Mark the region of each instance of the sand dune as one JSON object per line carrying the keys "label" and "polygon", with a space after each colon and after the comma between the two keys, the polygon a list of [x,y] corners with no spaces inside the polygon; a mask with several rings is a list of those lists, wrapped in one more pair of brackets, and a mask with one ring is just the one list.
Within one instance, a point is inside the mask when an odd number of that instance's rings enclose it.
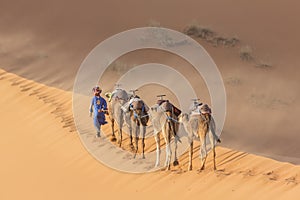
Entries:
{"label": "sand dune", "polygon": [[[220,46],[216,47],[200,39],[196,39],[209,53],[217,64],[225,83],[227,98],[227,116],[223,134],[223,145],[227,147],[271,157],[281,161],[286,161],[299,164],[300,152],[298,146],[300,140],[297,136],[300,130],[299,125],[290,119],[296,119],[300,111],[298,90],[300,70],[296,67],[298,63],[298,48],[300,29],[297,25],[299,3],[293,0],[285,1],[264,1],[238,2],[228,1],[218,2],[196,1],[192,0],[187,2],[168,0],[158,3],[154,1],[142,3],[136,0],[128,2],[92,1],[81,3],[53,1],[42,4],[36,0],[32,0],[28,3],[2,2],[0,16],[0,53],[1,65],[5,70],[46,85],[71,91],[78,68],[88,53],[100,42],[116,33],[132,28],[147,26],[152,19],[165,27],[181,31],[189,24],[196,20],[201,26],[207,27],[223,37],[232,37],[237,36],[240,40],[240,44],[233,48]],[[205,84],[200,76],[195,76],[187,63],[177,57],[161,52],[138,51],[119,59],[129,66],[149,62],[156,62],[165,64],[175,68],[188,76],[199,97],[206,102],[211,102]],[[246,45],[253,47],[253,55],[259,64],[271,64],[268,68],[257,67],[256,63],[241,61],[238,54],[240,48]],[[115,82],[116,72],[110,71],[113,76],[106,76],[103,81],[104,89],[109,90]],[[75,14],[79,11],[84,14]]]}
{"label": "sand dune", "polygon": [[[194,171],[186,172],[187,164],[187,153],[180,157],[180,166],[173,168],[171,172],[162,171],[138,175],[122,173],[111,169],[99,163],[84,149],[76,133],[72,119],[71,102],[71,93],[36,83],[5,71],[1,69],[0,76],[0,93],[5,95],[0,99],[1,111],[1,156],[2,160],[0,185],[1,189],[0,199],[97,199],[101,198],[162,199],[166,198],[177,199],[187,198],[196,199],[203,197],[210,199],[222,198],[227,199],[251,199],[255,198],[264,199],[296,199],[300,191],[298,175],[300,171],[299,167],[286,163],[282,163],[269,159],[220,147],[217,148],[217,162],[219,171],[213,173],[211,157],[209,157],[207,169],[199,174],[196,169],[201,165],[199,159],[194,157]],[[110,127],[106,127],[104,131],[109,131]],[[198,143],[194,151],[199,149]]]}
{"label": "sand dune", "polygon": [[[96,199],[100,198],[125,199],[164,199],[168,198],[183,199],[189,198],[228,199],[299,199],[300,167],[292,164],[300,164],[299,136],[300,127],[296,120],[300,112],[299,77],[300,77],[298,49],[300,31],[298,10],[299,2],[294,0],[262,1],[254,0],[249,2],[192,0],[186,1],[175,0],[153,1],[95,1],[75,2],[70,0],[41,2],[36,0],[31,0],[24,2],[4,1],[0,2],[0,121],[0,143],[2,163],[0,167],[0,199]],[[76,75],[81,63],[90,51],[103,40],[115,34],[132,28],[158,24],[164,27],[182,31],[191,23],[198,24],[211,30],[221,37],[237,37],[240,41],[235,47],[215,45],[199,38],[195,38],[208,52],[216,63],[224,80],[227,97],[227,113],[225,126],[222,133],[222,145],[217,147],[217,162],[220,172],[212,172],[212,162],[209,156],[207,170],[198,174],[196,170],[200,164],[195,152],[194,171],[186,172],[188,159],[186,153],[180,157],[180,165],[168,173],[163,171],[137,175],[118,172],[101,164],[89,154],[80,141],[73,120],[71,92]],[[105,73],[100,82],[105,91],[110,91],[120,76],[134,65],[155,62],[171,66],[188,77],[198,96],[205,102],[210,103],[210,97],[206,86],[201,76],[195,74],[191,65],[177,56],[168,53],[148,49],[129,53],[116,60]],[[155,94],[149,90],[166,94],[177,103],[174,95],[166,88],[148,85],[141,88],[140,93],[150,104],[155,100]],[[239,56],[240,49],[247,45],[251,47],[254,60],[242,61]],[[101,140],[92,139],[94,133],[89,133],[89,139],[94,146],[102,146]],[[147,140],[146,150],[152,152],[155,148],[153,140]],[[108,124],[104,129],[108,136],[111,132]],[[200,144],[196,143],[195,151],[198,151]],[[129,140],[125,137],[125,150]]]}

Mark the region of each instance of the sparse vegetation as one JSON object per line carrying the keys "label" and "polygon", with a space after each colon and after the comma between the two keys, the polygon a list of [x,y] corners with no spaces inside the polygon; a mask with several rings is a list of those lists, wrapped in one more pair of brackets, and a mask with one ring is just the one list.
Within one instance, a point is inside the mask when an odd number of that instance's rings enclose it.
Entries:
{"label": "sparse vegetation", "polygon": [[239,54],[241,59],[245,61],[250,61],[254,60],[254,58],[252,54],[253,52],[251,47],[247,45],[248,46],[244,46],[240,48]]}
{"label": "sparse vegetation", "polygon": [[226,38],[222,36],[217,36],[213,38],[212,42],[215,47],[219,46],[220,45],[233,47],[237,45],[239,41],[240,40],[236,37],[228,38]]}
{"label": "sparse vegetation", "polygon": [[183,32],[187,35],[200,38],[205,40],[210,41],[214,39],[215,33],[211,30],[209,28],[203,27],[199,25],[198,25],[193,24],[186,27]]}
{"label": "sparse vegetation", "polygon": [[203,27],[199,25],[194,23],[195,24],[188,25],[183,31],[185,34],[193,37],[200,38],[208,42],[213,44],[216,47],[220,45],[224,46],[228,46],[232,47],[236,46],[239,42],[239,39],[236,37],[226,38],[222,36],[217,35],[214,31],[206,27]]}
{"label": "sparse vegetation", "polygon": [[236,77],[230,77],[226,79],[225,82],[227,84],[232,86],[236,86],[241,85],[242,82],[241,79],[240,79]]}
{"label": "sparse vegetation", "polygon": [[268,69],[272,68],[273,65],[271,63],[263,61],[261,61],[257,63],[256,66],[258,68],[264,69]]}
{"label": "sparse vegetation", "polygon": [[231,38],[227,38],[225,42],[225,46],[230,46],[234,47],[235,45],[239,43],[239,39],[237,37],[233,37]]}
{"label": "sparse vegetation", "polygon": [[[253,63],[257,68],[264,69],[270,69],[273,65],[270,63],[262,61],[258,61],[253,55],[253,49],[249,45],[241,46],[241,42],[239,38],[235,36],[231,37],[226,37],[219,35],[214,31],[209,28],[200,25],[196,22],[192,22],[192,23],[188,25],[184,28],[183,33],[189,36],[196,38],[201,39],[211,44],[215,47],[223,46],[224,47],[232,47],[239,46],[239,55],[240,59],[244,61]],[[171,38],[167,37],[164,32],[158,31],[160,32],[155,32],[155,37],[159,40],[162,45],[171,46],[185,44],[186,40],[178,43],[174,43]],[[153,27],[162,27],[159,21],[151,20],[148,22],[148,26]],[[115,68],[116,71],[120,71],[120,69]],[[232,79],[230,84],[238,84],[232,82]]]}

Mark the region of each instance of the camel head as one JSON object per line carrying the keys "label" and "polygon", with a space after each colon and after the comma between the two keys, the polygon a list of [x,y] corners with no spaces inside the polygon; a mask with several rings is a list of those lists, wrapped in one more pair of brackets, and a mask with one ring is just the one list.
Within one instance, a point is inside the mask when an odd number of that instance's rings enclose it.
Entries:
{"label": "camel head", "polygon": [[201,112],[201,113],[206,114],[211,114],[211,112],[212,112],[210,107],[206,104],[204,104],[199,107],[199,108]]}
{"label": "camel head", "polygon": [[142,110],[144,107],[145,106],[143,101],[141,100],[137,100],[139,101],[133,101],[131,104],[131,108],[134,110]]}

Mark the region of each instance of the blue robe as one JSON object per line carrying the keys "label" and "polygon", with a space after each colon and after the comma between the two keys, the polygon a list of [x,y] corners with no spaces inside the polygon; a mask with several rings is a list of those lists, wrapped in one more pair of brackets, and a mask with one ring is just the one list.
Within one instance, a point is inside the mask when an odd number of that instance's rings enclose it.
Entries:
{"label": "blue robe", "polygon": [[105,117],[105,113],[100,111],[107,110],[107,104],[105,99],[99,96],[94,96],[91,101],[90,110],[91,113],[93,113],[94,125],[98,133],[100,133],[101,125],[103,125],[107,123]]}

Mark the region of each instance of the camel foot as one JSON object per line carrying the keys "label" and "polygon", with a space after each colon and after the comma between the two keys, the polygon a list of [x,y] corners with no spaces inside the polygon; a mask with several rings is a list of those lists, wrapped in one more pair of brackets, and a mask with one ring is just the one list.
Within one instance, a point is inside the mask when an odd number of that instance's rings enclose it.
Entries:
{"label": "camel foot", "polygon": [[144,156],[143,154],[142,159],[145,159],[145,155]]}
{"label": "camel foot", "polygon": [[221,143],[221,141],[218,137],[217,142],[220,143]]}
{"label": "camel foot", "polygon": [[121,141],[117,140],[117,143],[120,148],[121,146],[122,141],[121,143]]}
{"label": "camel foot", "polygon": [[177,161],[176,159],[173,163],[173,166],[175,166],[179,165],[178,159]]}
{"label": "camel foot", "polygon": [[170,169],[170,165],[166,167],[165,171],[169,171]]}
{"label": "camel foot", "polygon": [[156,163],[154,167],[157,168],[160,166],[160,163]]}
{"label": "camel foot", "polygon": [[111,140],[111,142],[116,142],[116,138],[114,137],[112,137]]}
{"label": "camel foot", "polygon": [[192,171],[192,166],[189,166],[188,169],[188,171]]}
{"label": "camel foot", "polygon": [[199,170],[199,171],[203,171],[205,168],[204,164]]}

